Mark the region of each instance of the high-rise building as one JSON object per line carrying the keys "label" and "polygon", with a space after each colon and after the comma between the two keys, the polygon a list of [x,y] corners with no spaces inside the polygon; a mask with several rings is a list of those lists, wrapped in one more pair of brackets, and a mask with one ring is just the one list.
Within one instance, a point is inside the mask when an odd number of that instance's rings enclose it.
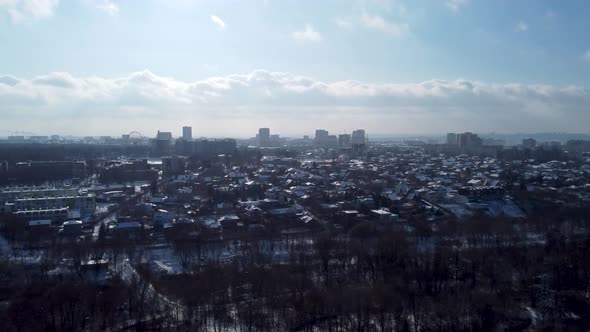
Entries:
{"label": "high-rise building", "polygon": [[446,143],[449,145],[457,145],[458,143],[457,138],[457,134],[455,133],[448,133],[447,136]]}
{"label": "high-rise building", "polygon": [[456,145],[460,147],[478,147],[483,144],[483,140],[476,134],[469,132],[463,133],[447,133],[447,145]]}
{"label": "high-rise building", "polygon": [[321,129],[317,129],[315,132],[314,142],[316,146],[325,146],[327,141],[328,135],[329,137],[329,132],[326,130]]}
{"label": "high-rise building", "polygon": [[258,145],[261,147],[268,147],[270,144],[270,129],[268,128],[259,128],[258,137]]}
{"label": "high-rise building", "polygon": [[351,135],[349,134],[340,134],[338,137],[338,142],[340,147],[350,147],[351,143]]}
{"label": "high-rise building", "polygon": [[192,127],[190,126],[183,126],[182,131],[183,133],[182,138],[185,140],[192,140]]}
{"label": "high-rise building", "polygon": [[231,155],[235,153],[236,149],[236,141],[233,139],[220,139],[216,140],[197,140],[192,142],[193,147],[192,152],[192,156],[201,160],[205,160],[221,155]]}
{"label": "high-rise building", "polygon": [[358,129],[352,132],[351,141],[352,148],[354,153],[361,153],[365,151],[366,150],[367,142],[366,133],[364,129]]}
{"label": "high-rise building", "polygon": [[525,148],[532,149],[536,147],[537,143],[537,142],[535,139],[531,138],[527,139],[523,139],[522,141],[522,144]]}
{"label": "high-rise building", "polygon": [[338,145],[338,136],[334,135],[329,135],[329,131],[321,129],[317,129],[315,133],[314,144],[318,147],[328,148],[337,147]]}
{"label": "high-rise building", "polygon": [[483,142],[481,138],[476,134],[474,134],[470,132],[464,132],[466,133],[458,134],[457,137],[457,144],[461,147],[477,147],[481,146]]}
{"label": "high-rise building", "polygon": [[154,151],[153,151],[156,155],[161,156],[167,155],[171,153],[172,141],[172,133],[170,132],[164,132],[158,131],[157,135],[155,140],[153,140],[153,147]]}
{"label": "high-rise building", "polygon": [[359,129],[352,132],[352,144],[355,145],[365,145],[366,143],[366,134],[364,129]]}
{"label": "high-rise building", "polygon": [[280,135],[276,134],[272,135],[270,135],[270,145],[273,146],[280,146],[281,142],[281,140]]}
{"label": "high-rise building", "polygon": [[329,132],[326,130],[321,129],[317,129],[315,132],[315,137],[316,141],[323,139],[329,135]]}
{"label": "high-rise building", "polygon": [[157,134],[156,139],[158,140],[171,141],[172,139],[172,133],[170,132],[164,132],[158,131]]}
{"label": "high-rise building", "polygon": [[338,145],[338,137],[335,135],[327,135],[324,142],[324,146],[329,147],[337,147]]}

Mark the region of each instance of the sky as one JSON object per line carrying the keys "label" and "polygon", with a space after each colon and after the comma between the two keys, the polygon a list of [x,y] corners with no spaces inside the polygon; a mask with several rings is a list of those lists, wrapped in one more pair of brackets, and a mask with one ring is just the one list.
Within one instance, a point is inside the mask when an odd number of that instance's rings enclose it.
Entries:
{"label": "sky", "polygon": [[556,132],[589,133],[590,113],[590,1],[580,0],[260,0],[238,1],[202,0],[0,0],[0,135],[28,134],[45,135],[119,135],[136,130],[151,138],[160,129],[180,136],[182,125],[192,125],[194,136],[227,137],[253,137],[259,127],[271,127],[271,133],[286,136],[312,135],[318,127],[337,134],[364,127],[370,135],[438,135],[447,132],[509,133]]}

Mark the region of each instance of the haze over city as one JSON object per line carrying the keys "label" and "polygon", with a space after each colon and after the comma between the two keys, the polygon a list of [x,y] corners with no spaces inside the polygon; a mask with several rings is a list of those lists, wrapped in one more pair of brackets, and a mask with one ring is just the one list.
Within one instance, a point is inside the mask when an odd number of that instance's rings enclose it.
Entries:
{"label": "haze over city", "polygon": [[259,1],[237,2],[169,0],[127,1],[0,0],[0,136],[23,132],[39,135],[119,135],[136,130],[153,137],[158,129],[178,132],[181,125],[191,125],[196,136],[250,137],[260,127],[269,127],[284,136],[311,135],[317,127],[343,134],[361,126],[374,135],[437,135],[452,132],[555,132],[588,133],[590,92],[590,47],[585,30],[590,4],[585,1],[480,1],[458,0],[436,1],[361,0],[347,1]]}

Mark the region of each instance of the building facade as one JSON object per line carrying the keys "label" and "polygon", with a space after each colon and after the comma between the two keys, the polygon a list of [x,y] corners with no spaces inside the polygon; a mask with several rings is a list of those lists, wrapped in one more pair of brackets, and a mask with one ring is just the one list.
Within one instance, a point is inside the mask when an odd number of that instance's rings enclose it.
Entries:
{"label": "building facade", "polygon": [[192,127],[188,126],[184,126],[182,129],[183,134],[182,137],[185,140],[192,140]]}

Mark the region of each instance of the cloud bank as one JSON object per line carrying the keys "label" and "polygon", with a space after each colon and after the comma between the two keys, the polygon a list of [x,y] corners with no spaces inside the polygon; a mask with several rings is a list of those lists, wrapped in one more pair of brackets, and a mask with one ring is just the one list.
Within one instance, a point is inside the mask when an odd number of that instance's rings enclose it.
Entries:
{"label": "cloud bank", "polygon": [[44,18],[52,16],[55,8],[59,4],[59,0],[0,0],[0,11],[5,10],[11,18],[13,22],[19,22],[24,20]]}
{"label": "cloud bank", "polygon": [[337,132],[363,127],[373,133],[386,134],[436,134],[448,131],[472,130],[477,132],[552,131],[588,132],[587,125],[590,121],[590,88],[574,86],[532,85],[513,83],[502,84],[463,80],[432,80],[415,83],[375,83],[350,80],[328,82],[289,73],[257,70],[247,74],[236,74],[189,82],[161,76],[146,70],[120,78],[78,77],[60,71],[30,78],[0,75],[0,103],[3,120],[0,124],[0,133],[17,130],[25,130],[41,134],[58,133],[77,134],[86,133],[115,135],[137,129],[149,132],[159,129],[177,130],[183,124],[193,125],[201,135],[230,136],[249,136],[259,127],[268,126],[283,134],[297,134],[310,133],[316,128],[325,128]]}

